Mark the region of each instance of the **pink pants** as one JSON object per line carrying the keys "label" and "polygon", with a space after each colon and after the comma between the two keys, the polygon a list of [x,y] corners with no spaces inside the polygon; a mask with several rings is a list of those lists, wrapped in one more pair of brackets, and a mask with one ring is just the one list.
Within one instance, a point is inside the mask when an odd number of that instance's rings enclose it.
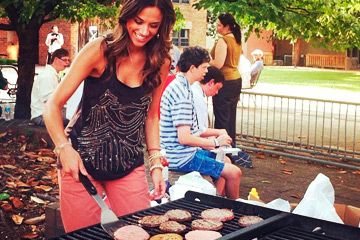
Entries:
{"label": "pink pants", "polygon": [[[144,165],[133,170],[131,173],[124,177],[116,180],[108,181],[99,181],[95,180],[89,176],[89,178],[96,188],[100,197],[104,191],[107,196],[107,202],[118,217],[119,216],[124,215],[150,207],[150,203],[149,190]],[[81,183],[75,181],[69,174],[62,177],[59,174],[60,198],[60,206],[62,221],[66,232],[70,232],[81,228],[96,224],[100,222],[100,216],[101,212],[100,208],[95,201],[89,194]]]}

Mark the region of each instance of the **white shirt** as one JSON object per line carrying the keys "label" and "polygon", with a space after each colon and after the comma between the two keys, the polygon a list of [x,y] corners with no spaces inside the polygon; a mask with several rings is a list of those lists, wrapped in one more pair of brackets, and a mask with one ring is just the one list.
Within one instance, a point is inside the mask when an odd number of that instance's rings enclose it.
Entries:
{"label": "white shirt", "polygon": [[238,69],[241,75],[242,81],[242,88],[250,88],[251,72],[251,62],[242,54],[241,53],[238,68]]}
{"label": "white shirt", "polygon": [[48,34],[47,33],[47,37],[45,43],[48,47],[48,51],[51,53],[52,53],[56,50],[61,48],[61,47],[64,43],[63,35],[60,33],[58,33],[57,38],[55,41],[53,38],[53,34],[56,34],[52,32]]}
{"label": "white shirt", "polygon": [[203,133],[208,127],[208,113],[206,97],[201,87],[200,82],[194,82],[191,86],[191,90],[192,90],[195,108],[196,113],[199,127],[200,133]]}
{"label": "white shirt", "polygon": [[51,65],[46,65],[44,69],[34,80],[34,81],[31,94],[31,119],[32,119],[41,115],[42,115],[45,102],[49,99],[50,96],[59,84],[60,77],[53,66]]}

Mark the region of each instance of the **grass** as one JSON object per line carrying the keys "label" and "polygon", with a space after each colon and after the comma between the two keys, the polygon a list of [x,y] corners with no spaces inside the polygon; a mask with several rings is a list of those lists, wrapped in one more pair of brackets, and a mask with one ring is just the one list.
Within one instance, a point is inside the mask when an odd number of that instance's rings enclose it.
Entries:
{"label": "grass", "polygon": [[276,84],[287,85],[310,86],[352,91],[356,92],[360,92],[360,72],[335,71],[333,70],[306,69],[297,69],[281,68],[265,67],[262,72],[260,76],[259,82],[263,83]]}

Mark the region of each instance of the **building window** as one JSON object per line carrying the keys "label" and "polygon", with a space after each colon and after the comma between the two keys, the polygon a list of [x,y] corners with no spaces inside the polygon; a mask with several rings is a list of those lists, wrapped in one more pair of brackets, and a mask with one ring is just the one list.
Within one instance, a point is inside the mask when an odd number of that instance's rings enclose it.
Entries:
{"label": "building window", "polygon": [[172,0],[172,2],[177,3],[189,3],[189,0]]}
{"label": "building window", "polygon": [[180,46],[184,47],[185,46],[189,46],[189,29],[181,29],[180,31],[176,32],[175,31],[173,32],[172,41],[175,46]]}

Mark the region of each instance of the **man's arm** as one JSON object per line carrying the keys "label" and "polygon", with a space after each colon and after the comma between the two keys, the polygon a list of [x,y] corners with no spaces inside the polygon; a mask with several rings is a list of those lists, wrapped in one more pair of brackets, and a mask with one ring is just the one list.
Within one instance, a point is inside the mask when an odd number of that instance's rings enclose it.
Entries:
{"label": "man's arm", "polygon": [[[191,134],[190,126],[184,125],[180,125],[182,126],[177,126],[177,130],[179,142],[180,144],[185,145],[196,147],[199,147],[207,149],[214,149],[216,146],[216,141],[213,139],[205,138],[197,136]],[[220,146],[230,145],[231,143],[231,138],[227,135],[222,135],[216,138]]]}

